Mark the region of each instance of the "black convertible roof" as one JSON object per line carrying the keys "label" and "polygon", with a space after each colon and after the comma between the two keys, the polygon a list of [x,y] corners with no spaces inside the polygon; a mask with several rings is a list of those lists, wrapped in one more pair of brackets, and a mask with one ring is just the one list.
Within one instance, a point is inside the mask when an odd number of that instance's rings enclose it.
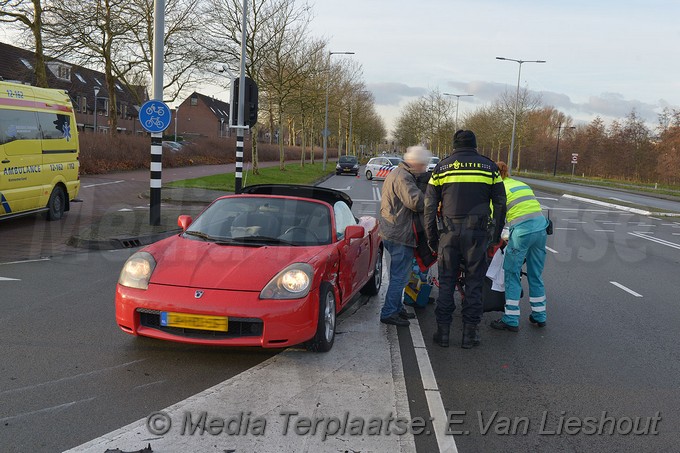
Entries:
{"label": "black convertible roof", "polygon": [[346,193],[333,189],[315,186],[284,184],[260,184],[243,187],[242,194],[268,195],[293,196],[303,198],[308,198],[323,201],[332,205],[338,201],[344,201],[351,209],[352,205],[352,200]]}

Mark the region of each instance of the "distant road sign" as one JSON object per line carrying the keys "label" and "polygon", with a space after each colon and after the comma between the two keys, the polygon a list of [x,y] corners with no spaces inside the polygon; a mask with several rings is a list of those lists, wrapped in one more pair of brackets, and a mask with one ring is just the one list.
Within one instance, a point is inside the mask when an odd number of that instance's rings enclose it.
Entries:
{"label": "distant road sign", "polygon": [[572,158],[571,163],[573,164],[577,164],[578,162],[578,153],[572,153]]}
{"label": "distant road sign", "polygon": [[162,132],[170,126],[171,114],[169,107],[161,101],[155,100],[149,100],[142,105],[139,114],[139,119],[142,126],[145,130],[151,133],[157,133]]}

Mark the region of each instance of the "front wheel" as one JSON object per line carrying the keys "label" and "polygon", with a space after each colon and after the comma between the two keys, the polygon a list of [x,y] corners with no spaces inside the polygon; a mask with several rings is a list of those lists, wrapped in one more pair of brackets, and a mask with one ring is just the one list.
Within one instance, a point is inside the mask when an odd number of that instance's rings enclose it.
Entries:
{"label": "front wheel", "polygon": [[66,196],[64,190],[61,186],[56,186],[53,190],[50,196],[47,207],[48,209],[47,216],[47,220],[51,221],[58,220],[62,218],[65,210],[66,204]]}
{"label": "front wheel", "polygon": [[315,336],[307,343],[307,350],[315,352],[328,352],[332,347],[334,342],[336,321],[336,306],[335,295],[333,289],[329,283],[323,282],[320,287],[319,302],[319,314],[317,324],[317,328]]}
{"label": "front wheel", "polygon": [[366,179],[368,180],[372,180],[373,176],[372,172],[369,170],[367,170],[366,173]]}
{"label": "front wheel", "polygon": [[361,288],[360,292],[365,295],[372,296],[377,295],[381,286],[382,278],[382,259],[383,255],[382,248],[379,248],[377,254],[374,272],[370,280]]}

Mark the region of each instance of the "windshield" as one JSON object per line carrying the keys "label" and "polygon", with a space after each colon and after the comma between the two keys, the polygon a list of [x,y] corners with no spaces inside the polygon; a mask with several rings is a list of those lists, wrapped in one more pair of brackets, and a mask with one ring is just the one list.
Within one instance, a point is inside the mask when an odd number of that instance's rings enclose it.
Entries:
{"label": "windshield", "polygon": [[357,163],[357,158],[353,156],[341,156],[339,159],[339,163],[344,164],[353,164]]}
{"label": "windshield", "polygon": [[397,157],[390,157],[389,160],[392,164],[392,165],[397,166],[401,161],[402,163],[402,159]]}
{"label": "windshield", "polygon": [[435,165],[441,160],[437,157],[432,157],[430,161],[430,165]]}
{"label": "windshield", "polygon": [[290,245],[297,246],[330,244],[331,240],[331,224],[330,211],[327,205],[315,202],[278,197],[260,197],[242,196],[221,199],[214,202],[187,228],[184,237],[196,240],[211,241],[226,245]]}

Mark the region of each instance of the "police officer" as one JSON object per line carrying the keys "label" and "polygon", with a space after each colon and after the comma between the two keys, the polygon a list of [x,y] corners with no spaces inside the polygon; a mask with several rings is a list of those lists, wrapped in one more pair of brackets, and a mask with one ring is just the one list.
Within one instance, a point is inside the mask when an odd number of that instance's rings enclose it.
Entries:
{"label": "police officer", "polygon": [[[453,137],[453,153],[439,162],[433,171],[426,193],[424,211],[426,234],[430,248],[439,253],[439,295],[435,312],[438,331],[434,335],[434,342],[443,347],[449,347],[449,330],[455,308],[454,296],[455,282],[462,263],[465,269],[465,296],[462,309],[463,327],[462,348],[468,349],[480,344],[479,326],[483,313],[482,294],[483,280],[487,269],[486,252],[490,235],[493,242],[499,242],[505,214],[506,195],[498,168],[494,162],[478,153],[475,134],[469,130],[458,130]],[[438,235],[437,222],[438,209],[441,214],[442,232]],[[492,204],[493,208],[494,227],[489,231]]]}
{"label": "police officer", "polygon": [[510,235],[504,259],[505,283],[505,312],[502,318],[494,321],[490,324],[492,328],[517,332],[519,328],[521,285],[520,281],[522,265],[526,259],[527,277],[529,286],[531,313],[528,320],[536,327],[546,327],[546,296],[542,276],[546,254],[547,227],[548,223],[542,212],[542,208],[530,187],[525,183],[508,177],[508,166],[503,162],[497,162],[503,180],[507,199],[506,226],[510,228]]}

